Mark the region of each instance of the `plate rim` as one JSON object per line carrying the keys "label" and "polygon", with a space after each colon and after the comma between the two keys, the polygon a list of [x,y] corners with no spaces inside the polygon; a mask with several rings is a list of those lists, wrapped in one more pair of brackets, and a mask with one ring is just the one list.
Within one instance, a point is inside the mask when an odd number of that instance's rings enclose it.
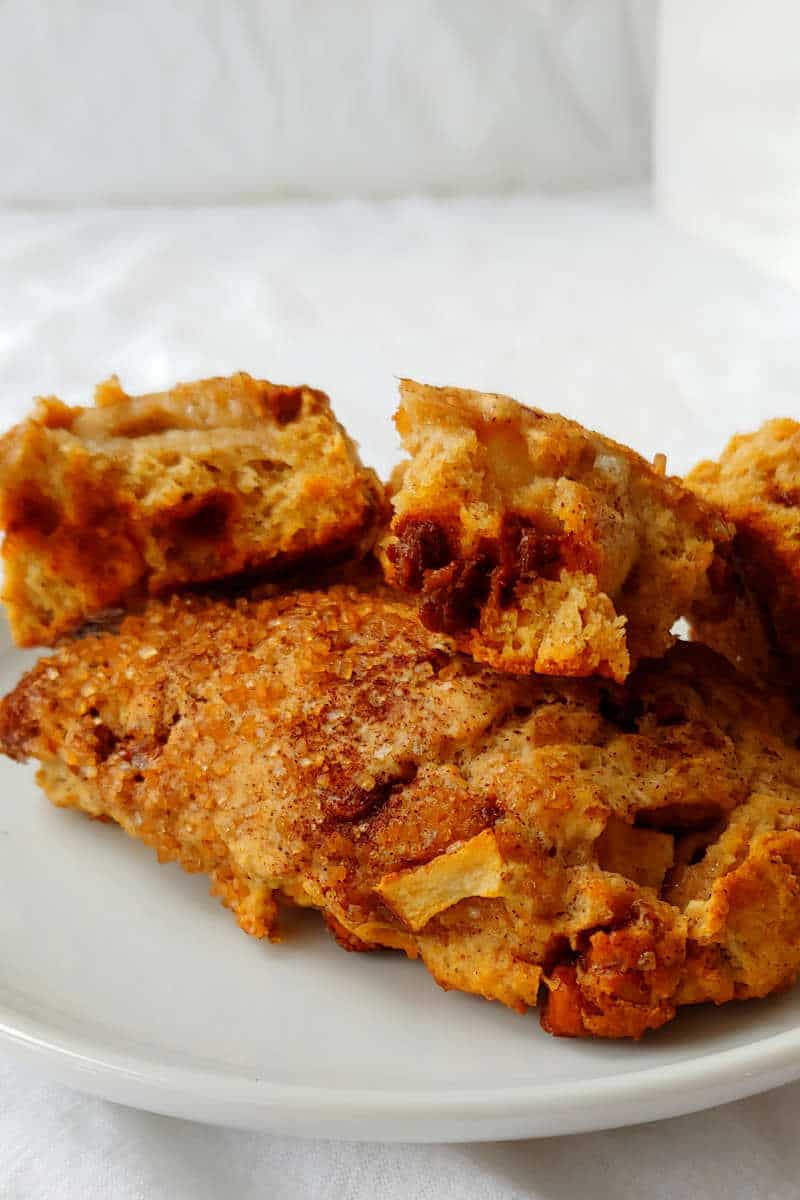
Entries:
{"label": "plate rim", "polygon": [[[800,1025],[746,1043],[665,1065],[620,1072],[598,1078],[475,1089],[352,1088],[274,1082],[257,1075],[160,1062],[141,1054],[127,1055],[85,1034],[71,1034],[0,1003],[0,1043],[19,1058],[56,1067],[60,1080],[82,1091],[148,1111],[224,1125],[309,1136],[369,1141],[452,1141],[568,1135],[684,1115],[755,1094],[800,1078]],[[463,1138],[453,1131],[453,1123],[467,1121]],[[450,1130],[443,1137],[442,1122]]]}

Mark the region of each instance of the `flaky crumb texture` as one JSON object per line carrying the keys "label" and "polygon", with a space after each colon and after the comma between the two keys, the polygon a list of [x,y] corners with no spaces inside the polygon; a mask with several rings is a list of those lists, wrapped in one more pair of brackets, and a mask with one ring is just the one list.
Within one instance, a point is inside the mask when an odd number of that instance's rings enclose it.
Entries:
{"label": "flaky crumb texture", "polygon": [[282,387],[242,374],[181,385],[166,393],[134,397],[126,395],[115,378],[98,387],[94,408],[71,408],[52,398],[39,401],[32,416],[0,439],[0,524],[5,531],[3,596],[16,642],[23,645],[48,644],[106,610],[128,607],[145,596],[251,572],[263,574],[364,552],[372,542],[385,502],[375,475],[361,465],[356,448],[334,416],[326,395],[307,387]]}
{"label": "flaky crumb texture", "polygon": [[767,421],[757,432],[734,437],[718,461],[703,461],[687,477],[686,483],[706,500],[714,504],[737,527],[723,577],[712,595],[695,604],[692,623],[697,638],[714,647],[754,678],[767,679],[797,689],[800,672],[800,423],[787,418]]}
{"label": "flaky crumb texture", "polygon": [[459,646],[477,659],[509,672],[585,676],[600,674],[621,681],[640,658],[660,656],[672,643],[671,626],[685,613],[731,533],[722,519],[676,480],[663,477],[663,461],[653,467],[632,451],[559,416],[526,407],[509,398],[450,388],[434,388],[404,380],[396,422],[410,459],[392,478],[393,521],[379,548],[389,581],[418,597],[420,618],[427,627],[454,635]]}

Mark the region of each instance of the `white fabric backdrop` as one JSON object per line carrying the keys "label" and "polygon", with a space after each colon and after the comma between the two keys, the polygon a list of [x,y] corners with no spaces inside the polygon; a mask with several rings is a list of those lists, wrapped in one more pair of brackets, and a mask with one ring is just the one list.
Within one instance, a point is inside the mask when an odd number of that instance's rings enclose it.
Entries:
{"label": "white fabric backdrop", "polygon": [[704,454],[717,453],[731,432],[731,407],[748,428],[777,413],[797,416],[800,391],[799,297],[793,292],[669,229],[649,211],[644,194],[624,192],[582,198],[428,201],[413,199],[378,206],[352,201],[209,210],[82,211],[34,215],[6,213],[0,221],[0,414],[7,421],[25,411],[32,395],[56,392],[70,402],[89,402],[94,384],[115,370],[130,390],[147,390],[179,379],[243,369],[283,382],[306,381],[329,391],[344,422],[362,442],[366,459],[385,473],[392,464],[386,431],[399,375],[507,392],[540,407],[562,411],[633,445],[647,456],[669,449],[671,469],[682,471]]}
{"label": "white fabric backdrop", "polygon": [[372,1145],[303,1141],[211,1128],[134,1111],[44,1085],[17,1071],[4,1071],[0,1063],[0,1195],[9,1200],[565,1200],[796,1200],[800,1161],[797,1133],[800,1084],[700,1115],[640,1127],[569,1138],[453,1146]]}
{"label": "white fabric backdrop", "polygon": [[[393,404],[395,373],[505,390],[580,418],[651,453],[668,444],[675,470],[720,447],[736,420],[750,426],[769,414],[800,415],[800,298],[797,293],[671,230],[649,211],[642,196],[626,193],[582,199],[527,199],[316,205],[197,211],[80,212],[48,215],[0,214],[0,422],[19,417],[34,392],[56,391],[72,402],[88,397],[93,383],[115,369],[131,388],[165,385],[178,378],[243,368],[285,381],[307,379],[329,389],[345,422],[361,439],[366,457],[386,471],[390,450],[374,430]],[[587,1195],[603,1200],[752,1197],[780,1200],[796,1197],[800,1157],[797,1127],[800,1085],[710,1113],[641,1129],[509,1146],[420,1147],[327,1145],[209,1129],[117,1108],[31,1079],[0,1053],[0,1194],[4,1200],[215,1200],[219,1197],[340,1200],[404,1197],[568,1200]]]}
{"label": "white fabric backdrop", "polygon": [[0,203],[41,204],[105,201],[132,202],[246,200],[290,193],[317,195],[438,191],[501,191],[507,188],[582,186],[645,178],[648,169],[656,0],[478,0],[232,0],[6,0],[0,7]]}
{"label": "white fabric backdrop", "polygon": [[800,287],[800,6],[793,0],[702,0],[663,0],[659,52],[659,86],[655,139],[655,180],[657,200],[665,213],[692,232],[731,249]]}

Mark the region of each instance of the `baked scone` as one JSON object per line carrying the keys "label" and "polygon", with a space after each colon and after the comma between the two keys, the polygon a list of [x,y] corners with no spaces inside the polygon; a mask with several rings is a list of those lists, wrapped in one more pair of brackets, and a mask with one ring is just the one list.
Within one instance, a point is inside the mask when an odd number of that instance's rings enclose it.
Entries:
{"label": "baked scone", "polygon": [[795,686],[800,678],[800,423],[789,418],[769,420],[757,432],[733,437],[718,461],[702,461],[687,477],[686,484],[717,507],[735,524],[736,531],[723,580],[707,602],[696,604],[692,616],[694,635],[724,654],[749,675]]}
{"label": "baked scone", "polygon": [[0,439],[0,525],[5,531],[3,596],[15,640],[22,645],[50,644],[104,610],[126,607],[145,596],[247,572],[267,573],[347,555],[358,556],[370,546],[386,502],[375,474],[361,465],[355,445],[335,418],[326,395],[306,387],[282,387],[242,374],[179,385],[166,393],[131,397],[114,378],[97,388],[94,408],[68,407],[53,398],[38,401],[32,416]]}
{"label": "baked scone", "polygon": [[556,1034],[636,1037],[669,1021],[680,1004],[761,996],[792,983],[800,967],[800,753],[793,745],[797,722],[779,696],[760,692],[706,648],[681,642],[660,661],[641,666],[626,683],[502,675],[455,652],[447,636],[427,631],[402,599],[343,586],[233,605],[198,597],[172,597],[126,619],[118,636],[104,633],[65,643],[36,666],[0,705],[0,748],[16,759],[38,758],[40,782],[53,803],[114,820],[155,849],[159,857],[211,875],[213,893],[232,909],[245,932],[275,938],[280,903],[318,907],[337,940],[350,951],[392,947],[421,958],[440,985],[482,995],[521,1011],[541,1001],[545,1028]]}
{"label": "baked scone", "polygon": [[379,548],[388,580],[419,598],[419,617],[429,629],[448,632],[472,657],[506,671],[585,676],[599,674],[621,681],[640,658],[660,656],[673,643],[671,628],[706,584],[708,570],[731,535],[724,521],[678,482],[627,448],[562,417],[526,407],[507,397],[449,388],[434,388],[403,380],[396,423],[410,457],[393,480],[394,518]]}

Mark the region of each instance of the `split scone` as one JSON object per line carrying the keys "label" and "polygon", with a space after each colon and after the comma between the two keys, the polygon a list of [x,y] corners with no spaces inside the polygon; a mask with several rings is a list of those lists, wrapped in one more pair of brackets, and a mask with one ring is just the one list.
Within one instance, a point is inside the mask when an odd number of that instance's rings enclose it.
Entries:
{"label": "split scone", "polygon": [[622,680],[641,657],[658,657],[674,642],[670,630],[697,594],[709,589],[708,572],[731,533],[723,520],[688,490],[629,449],[560,416],[528,408],[507,397],[448,388],[434,388],[404,380],[396,423],[411,458],[394,477],[394,518],[379,550],[389,582],[419,597],[419,617],[429,629],[450,633],[472,657],[506,671],[585,676],[599,674]]}
{"label": "split scone", "polygon": [[796,686],[800,675],[800,423],[787,418],[767,421],[757,432],[733,438],[718,461],[702,461],[686,478],[687,485],[716,506],[735,524],[736,532],[726,566],[727,586],[718,588],[709,602],[696,604],[692,619],[696,637],[723,653],[749,675]]}
{"label": "split scone", "polygon": [[281,902],[319,908],[336,939],[348,950],[394,947],[422,959],[440,985],[482,995],[521,1011],[541,1001],[544,1027],[555,1034],[637,1037],[671,1019],[681,1004],[759,996],[790,985],[800,968],[800,755],[793,742],[797,723],[779,698],[745,684],[728,663],[702,647],[680,643],[662,660],[639,668],[625,684],[502,675],[455,652],[446,636],[426,631],[406,602],[339,586],[232,606],[194,596],[153,603],[124,622],[119,636],[103,633],[67,643],[37,665],[0,705],[0,747],[15,759],[38,758],[40,782],[52,802],[116,821],[166,859],[211,876],[213,888],[249,934],[274,936]]}
{"label": "split scone", "polygon": [[130,397],[114,378],[96,389],[95,408],[71,408],[52,398],[39,400],[31,417],[0,438],[0,524],[5,531],[3,595],[15,640],[22,645],[48,644],[107,609],[124,608],[148,595],[247,572],[268,573],[365,551],[373,539],[386,502],[375,474],[361,465],[355,445],[335,418],[326,395],[306,387],[282,387],[242,374],[181,385],[166,393]]}

